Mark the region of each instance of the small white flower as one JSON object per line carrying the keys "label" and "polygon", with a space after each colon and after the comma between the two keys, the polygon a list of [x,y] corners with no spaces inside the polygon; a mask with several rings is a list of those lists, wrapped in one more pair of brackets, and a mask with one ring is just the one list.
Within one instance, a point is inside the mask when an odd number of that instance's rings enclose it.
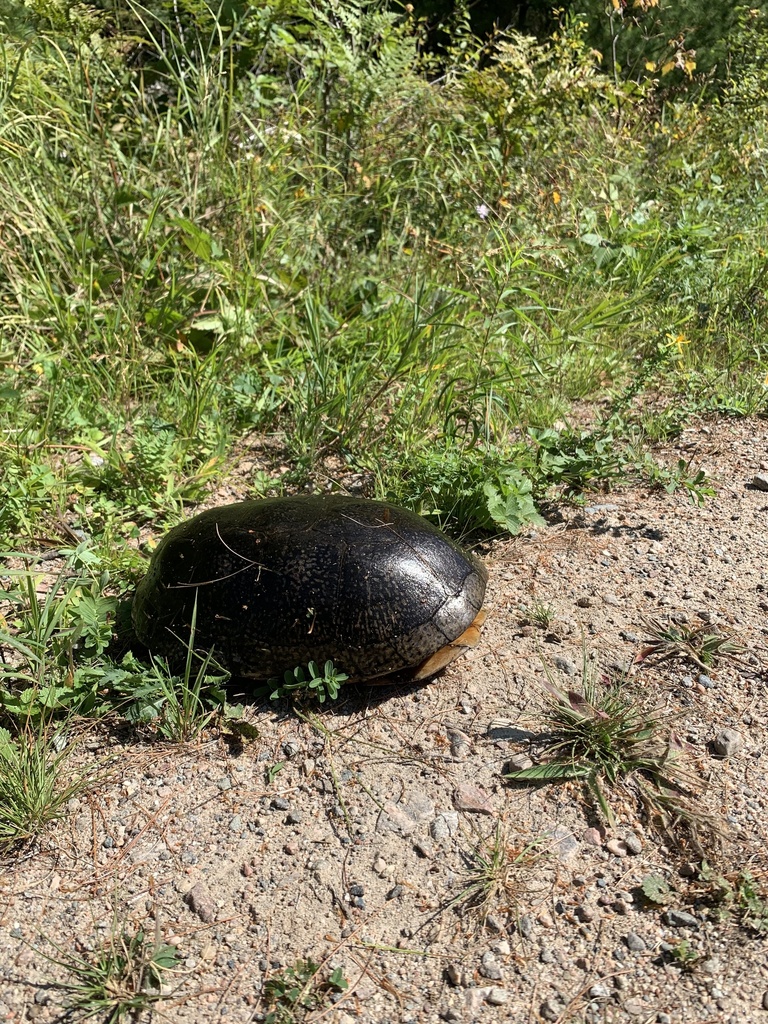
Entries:
{"label": "small white flower", "polygon": [[487,218],[491,211],[485,203],[482,203],[476,206],[476,212],[479,217],[484,220]]}

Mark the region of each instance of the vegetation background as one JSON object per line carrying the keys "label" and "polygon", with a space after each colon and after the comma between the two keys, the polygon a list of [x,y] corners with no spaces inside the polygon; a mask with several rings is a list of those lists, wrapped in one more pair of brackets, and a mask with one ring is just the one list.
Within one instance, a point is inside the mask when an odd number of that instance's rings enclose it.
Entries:
{"label": "vegetation background", "polygon": [[[406,504],[465,539],[516,533],[556,503],[637,478],[703,502],[711,488],[695,466],[657,462],[652,445],[679,433],[691,416],[749,416],[766,411],[768,300],[768,8],[698,0],[586,0],[552,9],[543,2],[398,4],[361,0],[247,2],[0,0],[0,541],[4,550],[0,683],[0,843],[7,848],[38,833],[94,775],[67,769],[73,715],[115,713],[170,740],[192,739],[223,714],[234,730],[242,710],[231,707],[209,660],[174,679],[159,660],[149,664],[113,648],[114,619],[142,573],[156,537],[212,494],[238,466],[252,497],[337,486]],[[140,934],[113,951],[115,964],[141,961],[137,991],[174,958]],[[45,569],[49,555],[64,561],[55,578]],[[332,665],[319,691],[336,694]]]}

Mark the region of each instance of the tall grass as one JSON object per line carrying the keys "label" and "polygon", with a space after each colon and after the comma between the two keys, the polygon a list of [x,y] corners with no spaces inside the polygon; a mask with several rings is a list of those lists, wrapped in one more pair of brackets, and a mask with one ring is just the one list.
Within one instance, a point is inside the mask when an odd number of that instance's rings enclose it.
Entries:
{"label": "tall grass", "polygon": [[[121,9],[123,21],[110,27],[93,12],[74,12],[68,22],[31,18],[23,33],[7,24],[0,56],[0,332],[0,531],[15,538],[40,532],[54,515],[72,518],[94,535],[130,533],[138,520],[175,518],[222,474],[250,432],[280,435],[296,482],[339,472],[338,465],[372,472],[376,490],[427,507],[434,485],[420,495],[406,482],[414,460],[427,459],[432,481],[441,459],[455,494],[491,481],[493,467],[517,466],[540,495],[552,484],[528,432],[568,420],[572,405],[650,388],[686,392],[689,408],[763,409],[766,219],[757,123],[740,119],[745,89],[760,89],[744,70],[716,106],[659,104],[651,87],[635,92],[597,70],[579,18],[564,24],[547,43],[512,36],[497,41],[496,62],[484,59],[482,46],[465,35],[437,68],[419,51],[419,24],[410,16],[347,0],[333,17],[307,4],[300,18],[275,5],[226,23],[209,10],[182,4],[166,24],[136,3]],[[631,402],[610,429],[636,441]],[[640,356],[656,369],[640,377]],[[750,28],[764,47],[765,27]],[[738,165],[738,190],[728,185]]]}

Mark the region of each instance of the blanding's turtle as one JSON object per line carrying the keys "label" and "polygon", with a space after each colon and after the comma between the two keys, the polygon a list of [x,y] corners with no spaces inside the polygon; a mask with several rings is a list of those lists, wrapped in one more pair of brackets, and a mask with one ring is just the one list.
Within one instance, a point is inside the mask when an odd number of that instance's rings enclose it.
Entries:
{"label": "blanding's turtle", "polygon": [[484,565],[419,515],[385,502],[336,495],[288,497],[248,501],[208,510],[172,529],[159,544],[134,599],[132,613],[136,636],[153,652],[174,659],[182,655],[189,644],[193,614],[196,607],[194,646],[213,651],[218,662],[235,676],[265,679],[313,660],[320,664],[329,659],[353,680],[371,680],[395,674],[416,680],[430,677],[478,640],[487,575]]}

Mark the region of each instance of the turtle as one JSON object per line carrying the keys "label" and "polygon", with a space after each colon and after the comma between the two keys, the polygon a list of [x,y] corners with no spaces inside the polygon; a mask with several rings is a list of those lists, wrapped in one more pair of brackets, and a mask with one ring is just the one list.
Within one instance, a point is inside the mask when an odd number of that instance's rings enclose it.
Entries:
{"label": "turtle", "polygon": [[179,662],[189,648],[191,635],[196,650],[212,650],[216,661],[235,677],[267,680],[311,661],[322,664],[329,660],[353,682],[391,679],[427,680],[479,639],[487,577],[486,566],[420,515],[387,502],[342,495],[306,495],[250,500],[209,509],[173,528],[159,543],[132,600],[132,620],[137,639],[153,653]]}

